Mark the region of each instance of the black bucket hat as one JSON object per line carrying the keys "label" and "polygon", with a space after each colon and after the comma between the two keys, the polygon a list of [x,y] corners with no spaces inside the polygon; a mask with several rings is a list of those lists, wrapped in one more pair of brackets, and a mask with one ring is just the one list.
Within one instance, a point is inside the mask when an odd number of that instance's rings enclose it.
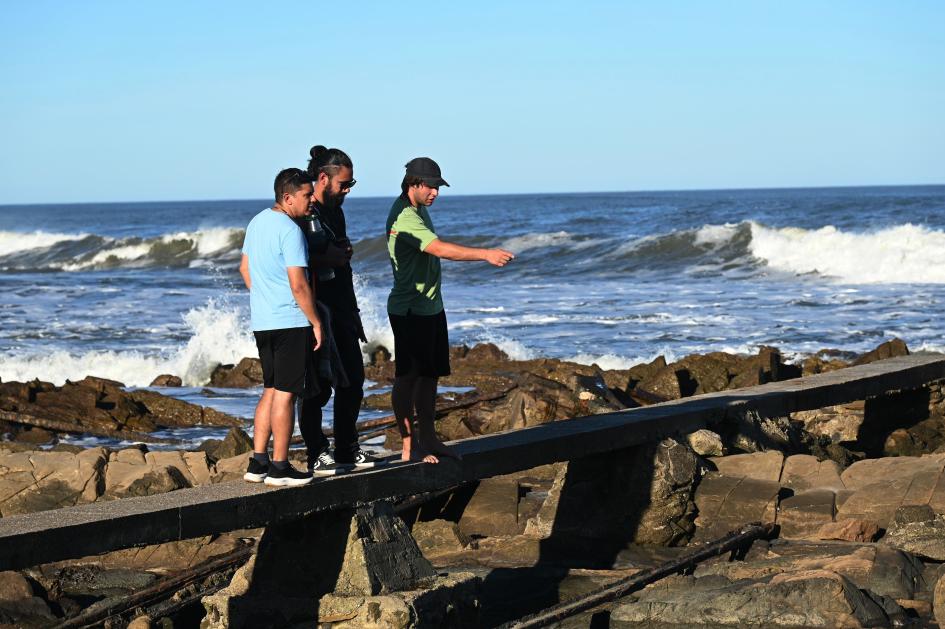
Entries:
{"label": "black bucket hat", "polygon": [[405,165],[407,176],[412,176],[420,178],[425,184],[431,187],[450,186],[442,177],[440,168],[435,161],[427,157],[419,157],[411,160]]}

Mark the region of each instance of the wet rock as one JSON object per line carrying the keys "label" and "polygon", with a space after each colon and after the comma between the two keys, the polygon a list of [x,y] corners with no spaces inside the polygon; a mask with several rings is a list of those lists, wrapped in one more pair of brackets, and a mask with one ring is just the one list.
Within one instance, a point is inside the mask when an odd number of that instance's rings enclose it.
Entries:
{"label": "wet rock", "polygon": [[237,365],[219,365],[212,371],[209,386],[227,388],[249,388],[263,385],[263,377],[261,363],[258,358],[244,357]]}
{"label": "wet rock", "polygon": [[881,535],[881,530],[875,522],[849,518],[845,518],[837,521],[825,523],[818,531],[815,537],[821,540],[832,540],[869,543],[876,540]]}
{"label": "wet rock", "polygon": [[905,356],[910,354],[905,342],[898,338],[882,343],[873,350],[859,357],[852,362],[853,366],[860,365],[899,356]]}
{"label": "wet rock", "polygon": [[651,588],[643,591],[636,602],[619,604],[611,615],[611,625],[618,627],[657,623],[668,625],[684,625],[745,626],[763,624],[779,626],[830,627],[885,627],[891,624],[890,614],[904,618],[903,610],[892,600],[877,601],[877,597],[861,590],[840,574],[824,570],[812,570],[774,576],[768,580],[756,581],[744,580],[736,581],[715,577],[678,579],[676,588]]}
{"label": "wet rock", "polygon": [[244,420],[210,408],[188,403],[180,400],[151,391],[137,390],[128,394],[134,401],[144,406],[147,412],[158,418],[160,425],[170,427],[213,426],[240,426],[244,425]]}
{"label": "wet rock", "polygon": [[718,434],[706,429],[701,429],[687,435],[687,442],[697,455],[711,457],[719,457],[725,455],[725,449],[720,436]]}
{"label": "wet rock", "polygon": [[370,352],[369,359],[370,365],[375,366],[389,362],[391,360],[392,356],[391,352],[383,345],[378,345],[375,349]]}
{"label": "wet rock", "polygon": [[251,437],[244,431],[240,428],[232,427],[223,440],[211,439],[207,439],[197,449],[206,452],[209,457],[216,461],[233,457],[247,452],[251,452],[253,448],[253,443]]}
{"label": "wet rock", "polygon": [[182,386],[182,379],[177,376],[169,374],[161,374],[152,381],[149,386],[156,387],[178,387]]}

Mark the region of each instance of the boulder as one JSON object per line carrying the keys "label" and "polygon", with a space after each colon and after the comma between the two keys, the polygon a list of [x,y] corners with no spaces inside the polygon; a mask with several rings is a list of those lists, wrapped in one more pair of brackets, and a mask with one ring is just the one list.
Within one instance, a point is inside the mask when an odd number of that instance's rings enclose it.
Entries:
{"label": "boulder", "polygon": [[694,541],[699,542],[709,542],[721,537],[752,522],[775,522],[781,485],[776,481],[740,476],[726,476],[718,472],[709,472],[703,478],[695,492],[695,502],[698,512]]}
{"label": "boulder", "polygon": [[151,495],[163,493],[193,486],[179,468],[174,466],[135,465],[114,461],[109,464],[106,473],[104,498],[109,499]]}
{"label": "boulder", "polygon": [[726,561],[722,560],[700,564],[694,571],[695,576],[721,575],[733,580],[740,579],[764,579],[778,574],[809,570],[827,570],[841,574],[857,586],[894,599],[913,599],[928,589],[923,573],[923,564],[911,554],[877,544],[860,544],[841,542],[814,542],[787,540],[778,540],[769,544],[755,544],[744,561]]}
{"label": "boulder", "polygon": [[865,402],[861,401],[842,405],[825,407],[820,409],[805,411],[799,411],[791,414],[792,419],[802,422],[806,431],[812,434],[826,437],[835,442],[854,442],[858,439],[860,428],[863,424],[865,412]]}
{"label": "boulder", "polygon": [[649,444],[574,460],[563,466],[538,514],[526,522],[525,535],[533,538],[544,539],[548,537],[594,539],[619,543],[633,542],[639,544],[672,545],[685,542],[692,535],[695,512],[692,493],[700,474],[699,460],[692,450],[671,438],[656,444]]}
{"label": "boulder", "polygon": [[149,386],[156,387],[182,387],[182,379],[177,376],[169,374],[161,374],[152,381]]}
{"label": "boulder", "polygon": [[726,452],[720,436],[716,433],[706,429],[701,429],[687,435],[687,442],[697,455],[711,457],[722,457]]}
{"label": "boulder", "polygon": [[845,518],[837,521],[825,523],[818,531],[814,538],[822,540],[834,540],[866,543],[875,541],[882,533],[876,522]]}
{"label": "boulder", "polygon": [[709,459],[715,466],[720,475],[735,478],[748,478],[759,480],[776,482],[780,480],[785,457],[780,451],[772,450],[770,451],[731,455],[723,457],[714,457]]}
{"label": "boulder", "polygon": [[676,576],[671,587],[649,588],[643,591],[635,602],[619,604],[611,614],[611,626],[625,627],[658,623],[664,625],[702,625],[743,627],[756,625],[798,627],[885,627],[891,625],[891,615],[897,620],[904,618],[903,610],[894,601],[886,600],[859,589],[842,575],[826,570],[812,570],[779,575],[760,581],[747,580],[731,581],[725,578],[713,577],[696,578]]}
{"label": "boulder", "polygon": [[216,483],[227,482],[235,480],[241,480],[247,468],[250,452],[246,452],[229,458],[218,460],[214,466],[213,472],[211,478],[211,483]]}
{"label": "boulder", "polygon": [[819,461],[816,457],[809,455],[793,455],[785,459],[780,479],[781,485],[790,488],[796,492],[800,492],[815,489],[825,489],[833,491],[838,491],[845,488],[839,472],[839,467],[836,462],[829,460]]}
{"label": "boulder", "polygon": [[935,513],[929,505],[909,505],[898,508],[880,543],[914,554],[926,560],[945,561],[945,516]]}
{"label": "boulder", "polygon": [[263,379],[261,363],[258,358],[245,357],[236,365],[219,365],[212,371],[209,386],[225,388],[249,388],[263,385]]}
{"label": "boulder", "polygon": [[106,456],[103,448],[93,448],[78,454],[63,452],[33,451],[0,453],[0,513],[4,517],[11,515],[52,509],[96,501],[102,491]]}
{"label": "boulder", "polygon": [[253,446],[252,439],[242,428],[232,427],[223,440],[211,439],[206,439],[197,449],[203,451],[215,461],[232,457],[248,452],[252,452]]}
{"label": "boulder", "polygon": [[905,342],[900,339],[896,338],[889,341],[882,343],[873,350],[855,359],[852,363],[853,366],[865,364],[894,357],[910,355]]}
{"label": "boulder", "polygon": [[133,400],[144,407],[148,413],[158,418],[160,425],[171,427],[211,426],[243,426],[246,421],[214,409],[193,404],[151,391],[137,390],[128,394]]}
{"label": "boulder", "polygon": [[53,613],[46,601],[35,593],[32,586],[26,578],[18,572],[4,571],[0,573],[0,626],[7,627],[47,627],[58,623],[58,619]]}
{"label": "boulder", "polygon": [[451,559],[462,554],[469,543],[469,538],[464,535],[456,523],[441,519],[426,521],[418,521],[413,526],[411,532],[424,557],[436,565],[443,565]]}
{"label": "boulder", "polygon": [[942,477],[945,466],[944,455],[938,454],[919,457],[892,457],[865,460],[853,464],[840,475],[845,486],[853,491],[838,508],[837,518],[853,518],[875,521],[882,529],[889,526],[897,509],[904,505],[929,505],[935,513],[945,513],[945,481]]}
{"label": "boulder", "polygon": [[791,539],[816,538],[819,531],[823,525],[833,522],[833,517],[835,510],[835,493],[828,489],[814,489],[799,493],[781,500],[778,512],[777,523],[780,527],[780,534],[782,538]]}

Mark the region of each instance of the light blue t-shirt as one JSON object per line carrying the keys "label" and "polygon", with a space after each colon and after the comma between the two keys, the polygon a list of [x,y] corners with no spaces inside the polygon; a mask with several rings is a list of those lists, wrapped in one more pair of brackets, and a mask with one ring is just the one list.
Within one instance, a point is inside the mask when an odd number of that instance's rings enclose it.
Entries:
{"label": "light blue t-shirt", "polygon": [[310,324],[293,297],[287,274],[287,267],[308,267],[307,244],[303,233],[292,219],[282,212],[266,209],[255,216],[250,222],[246,230],[242,251],[248,257],[251,288],[250,292],[251,326],[253,331],[306,327]]}

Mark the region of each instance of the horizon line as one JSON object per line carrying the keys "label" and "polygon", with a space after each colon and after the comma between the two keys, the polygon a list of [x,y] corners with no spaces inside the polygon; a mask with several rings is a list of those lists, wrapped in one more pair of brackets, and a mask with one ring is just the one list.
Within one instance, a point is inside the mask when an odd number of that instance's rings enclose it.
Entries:
{"label": "horizon line", "polygon": [[[765,186],[738,188],[727,187],[717,188],[697,188],[614,190],[603,190],[540,192],[478,193],[451,195],[445,198],[457,198],[501,196],[533,196],[538,195],[561,196],[569,196],[599,194],[626,194],[692,192],[725,192],[784,191],[884,188],[904,188],[945,187],[945,183],[909,183],[907,184],[865,184],[810,186]],[[1,203],[0,208],[63,205],[104,205],[203,202],[213,203],[239,201],[251,201],[264,200],[264,197],[252,198],[189,198],[103,201]],[[371,195],[355,198],[360,199],[380,199],[395,198],[391,195]]]}

